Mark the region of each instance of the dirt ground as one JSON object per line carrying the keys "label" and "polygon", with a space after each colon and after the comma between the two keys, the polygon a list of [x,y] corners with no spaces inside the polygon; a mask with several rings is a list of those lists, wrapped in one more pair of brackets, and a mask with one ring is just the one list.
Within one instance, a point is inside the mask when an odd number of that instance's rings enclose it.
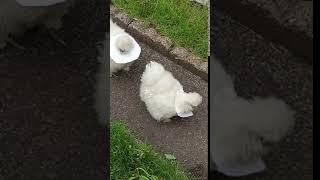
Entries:
{"label": "dirt ground", "polygon": [[10,180],[65,179],[106,179],[106,144],[105,139],[107,133],[106,129],[99,125],[94,107],[95,75],[98,63],[96,58],[98,54],[96,49],[97,43],[103,40],[107,29],[107,2],[103,0],[79,0],[76,6],[65,16],[63,28],[55,33],[67,44],[65,46],[53,39],[44,28],[36,28],[26,32],[24,36],[17,39],[17,42],[27,49],[22,50],[9,45],[5,49],[0,51],[0,140],[1,144],[0,153],[0,179]]}

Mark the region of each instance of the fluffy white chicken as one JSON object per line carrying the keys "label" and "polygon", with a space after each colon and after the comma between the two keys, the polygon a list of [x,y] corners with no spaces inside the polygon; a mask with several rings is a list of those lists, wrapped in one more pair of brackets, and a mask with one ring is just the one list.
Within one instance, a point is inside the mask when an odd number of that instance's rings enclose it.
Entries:
{"label": "fluffy white chicken", "polygon": [[4,47],[9,39],[9,34],[15,35],[19,35],[23,33],[27,28],[31,28],[38,25],[44,25],[49,28],[58,29],[62,26],[61,19],[67,11],[68,7],[73,4],[73,0],[1,0],[0,3],[0,48]]}
{"label": "fluffy white chicken", "polygon": [[[108,48],[110,45],[110,76],[112,76],[112,74],[117,72],[123,69],[124,70],[129,71],[129,68],[131,64],[132,64],[134,60],[138,59],[139,55],[140,55],[141,49],[137,42],[123,29],[120,27],[110,19],[110,43],[106,41],[104,47],[104,48]],[[107,52],[107,50],[104,51]]]}
{"label": "fluffy white chicken", "polygon": [[210,147],[211,159],[215,166],[215,169],[229,176],[242,176],[262,171],[266,168],[261,156],[265,152],[262,141],[276,142],[286,135],[293,125],[294,113],[283,101],[271,97],[267,98],[255,98],[249,101],[242,98],[237,95],[234,89],[233,82],[230,76],[225,72],[223,68],[213,57],[210,61],[212,74],[211,83],[211,91],[212,95],[210,101],[211,106],[210,109],[211,113],[210,122]]}
{"label": "fluffy white chicken", "polygon": [[187,117],[192,115],[193,108],[199,105],[202,101],[202,97],[197,93],[185,93],[182,86],[177,79],[176,80],[170,72],[165,70],[161,64],[152,61],[146,65],[146,68],[141,78],[140,93],[140,97],[143,102],[145,102],[147,109],[153,118],[158,121],[169,122],[173,116]]}

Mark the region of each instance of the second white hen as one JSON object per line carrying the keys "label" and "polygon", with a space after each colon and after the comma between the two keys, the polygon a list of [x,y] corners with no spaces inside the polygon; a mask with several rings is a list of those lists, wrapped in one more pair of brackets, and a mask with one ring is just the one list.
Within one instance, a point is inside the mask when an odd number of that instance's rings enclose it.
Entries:
{"label": "second white hen", "polygon": [[[112,76],[112,74],[117,72],[121,70],[125,70],[128,71],[130,66],[133,62],[123,63],[117,63],[117,61],[122,61],[128,59],[131,61],[136,59],[140,54],[140,52],[135,52],[136,50],[141,51],[140,47],[137,43],[125,30],[120,27],[110,19],[110,42],[105,42],[104,48],[110,47],[110,76]],[[112,38],[116,38],[116,39],[113,45],[112,43]],[[112,58],[113,53],[116,57]]]}
{"label": "second white hen", "polygon": [[173,116],[177,116],[179,114],[185,114],[192,113],[193,108],[197,106],[202,102],[202,98],[199,94],[194,92],[190,93],[184,92],[183,88],[179,81],[173,77],[173,76],[170,72],[165,70],[161,64],[151,61],[146,67],[141,79],[140,93],[140,97],[143,102],[145,102],[147,109],[153,118],[158,121],[168,122]]}

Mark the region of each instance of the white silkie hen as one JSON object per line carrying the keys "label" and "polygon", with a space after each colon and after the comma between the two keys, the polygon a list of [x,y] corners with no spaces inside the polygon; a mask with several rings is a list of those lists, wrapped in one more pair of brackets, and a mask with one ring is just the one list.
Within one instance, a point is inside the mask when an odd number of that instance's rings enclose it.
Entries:
{"label": "white silkie hen", "polygon": [[0,48],[2,48],[6,45],[7,41],[10,41],[9,35],[19,35],[23,33],[26,29],[31,28],[38,25],[44,25],[49,28],[58,29],[62,26],[61,19],[67,11],[68,7],[73,4],[73,0],[1,0],[0,3]]}
{"label": "white silkie hen", "polygon": [[[123,69],[127,71],[129,70],[129,66],[136,60],[140,57],[141,49],[139,45],[132,36],[129,35],[125,30],[121,28],[110,19],[110,77],[112,74],[117,72]],[[109,42],[106,41],[104,47],[104,48],[108,48],[109,46]],[[104,51],[107,52],[107,50]]]}
{"label": "white silkie hen", "polygon": [[276,142],[285,136],[293,125],[294,113],[283,101],[271,97],[267,98],[255,98],[252,100],[246,100],[238,96],[235,91],[231,77],[226,73],[221,65],[216,60],[211,58],[211,70],[212,74],[211,83],[211,90],[210,109],[211,113],[210,122],[210,149],[211,159],[215,169],[229,176],[242,176],[263,171],[266,167],[261,157],[265,151],[263,145],[262,140],[272,142]]}
{"label": "white silkie hen", "polygon": [[146,68],[141,78],[140,93],[140,97],[143,102],[145,102],[147,109],[153,118],[158,121],[169,122],[173,116],[187,117],[192,115],[193,108],[197,106],[202,102],[202,98],[199,94],[194,92],[190,93],[184,92],[183,88],[179,81],[173,77],[173,76],[170,72],[165,70],[161,64],[152,61],[146,65]]}

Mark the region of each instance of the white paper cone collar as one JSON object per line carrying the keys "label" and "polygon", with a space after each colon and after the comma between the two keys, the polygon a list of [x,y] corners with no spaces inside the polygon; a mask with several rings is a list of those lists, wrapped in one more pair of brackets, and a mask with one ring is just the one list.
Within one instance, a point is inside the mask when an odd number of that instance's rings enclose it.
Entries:
{"label": "white paper cone collar", "polygon": [[[127,34],[119,34],[110,38],[110,56],[113,61],[120,64],[128,63],[138,59],[140,55],[141,51],[141,48],[134,38],[133,38]],[[116,44],[117,40],[122,36],[127,36],[132,40],[133,44],[133,48],[128,52],[126,54],[122,54],[118,48],[117,49]]]}
{"label": "white paper cone collar", "polygon": [[183,89],[181,89],[177,91],[177,93],[175,103],[175,108],[178,116],[184,118],[193,116],[193,112],[183,112],[183,110],[179,108],[178,103],[180,99],[179,99],[181,95],[184,96],[184,94],[182,93],[184,93]]}
{"label": "white paper cone collar", "polygon": [[224,163],[215,162],[216,168],[216,170],[228,176],[237,177],[244,176],[260,172],[264,171],[266,168],[266,166],[263,160],[261,159],[259,159],[255,162],[249,163],[244,165],[242,164],[232,164],[232,165]]}
{"label": "white paper cone collar", "polygon": [[193,112],[189,112],[185,113],[178,112],[177,115],[180,117],[184,118],[188,117],[193,116]]}

